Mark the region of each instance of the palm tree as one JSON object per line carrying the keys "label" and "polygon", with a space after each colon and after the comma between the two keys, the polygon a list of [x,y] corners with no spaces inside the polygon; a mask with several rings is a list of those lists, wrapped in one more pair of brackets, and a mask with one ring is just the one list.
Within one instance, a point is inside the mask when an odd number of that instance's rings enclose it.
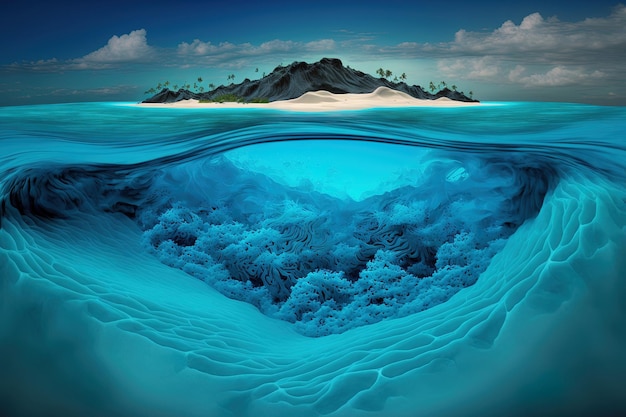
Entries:
{"label": "palm tree", "polygon": [[212,90],[215,88],[215,84],[214,83],[211,83],[207,86]]}
{"label": "palm tree", "polygon": [[258,66],[255,70],[256,73],[260,72],[259,71]]}
{"label": "palm tree", "polygon": [[473,97],[473,93],[474,95],[473,91],[470,91],[469,94],[471,100]]}
{"label": "palm tree", "polygon": [[178,89],[178,84],[174,84],[173,87],[173,88],[176,92]]}
{"label": "palm tree", "polygon": [[380,75],[381,78],[384,78],[385,76],[385,71],[382,67],[377,70],[376,71],[377,74]]}
{"label": "palm tree", "polygon": [[403,81],[405,81],[407,77],[405,73],[403,72],[400,76],[399,78]]}
{"label": "palm tree", "polygon": [[434,94],[435,88],[436,90],[436,87],[432,81],[430,81],[429,88]]}
{"label": "palm tree", "polygon": [[457,90],[457,86],[453,84],[452,87],[451,85],[452,90],[456,92]]}
{"label": "palm tree", "polygon": [[202,77],[198,77],[197,79],[198,83],[202,83],[203,81]]}
{"label": "palm tree", "polygon": [[387,78],[391,77],[392,73],[392,71],[391,71],[387,69],[386,71],[385,69],[385,78]]}
{"label": "palm tree", "polygon": [[441,81],[441,83],[440,84],[445,88],[447,85],[445,81]]}

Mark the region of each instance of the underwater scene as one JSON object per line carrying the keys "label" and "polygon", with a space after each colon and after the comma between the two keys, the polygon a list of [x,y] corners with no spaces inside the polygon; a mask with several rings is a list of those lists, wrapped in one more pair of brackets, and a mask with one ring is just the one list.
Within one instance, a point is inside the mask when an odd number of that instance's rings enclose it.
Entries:
{"label": "underwater scene", "polygon": [[464,107],[378,108],[354,111],[302,112],[257,108],[145,108],[132,103],[118,102],[0,107],[0,410],[6,416],[347,416],[613,416],[626,411],[626,108],[560,103],[490,102]]}

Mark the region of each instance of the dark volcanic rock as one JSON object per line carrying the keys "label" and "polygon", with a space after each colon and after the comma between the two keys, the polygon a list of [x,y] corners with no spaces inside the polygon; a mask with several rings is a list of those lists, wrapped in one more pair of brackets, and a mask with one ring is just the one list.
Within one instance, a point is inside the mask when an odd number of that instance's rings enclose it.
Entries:
{"label": "dark volcanic rock", "polygon": [[158,93],[151,97],[143,101],[143,103],[170,103],[190,99],[200,99],[199,94],[184,89],[180,89],[176,92],[165,88]]}
{"label": "dark volcanic rock", "polygon": [[478,100],[471,99],[460,92],[451,90],[447,88],[445,88],[434,95],[435,99],[436,98],[446,97],[452,100],[466,102],[478,102]]}
{"label": "dark volcanic rock", "polygon": [[345,67],[339,59],[324,58],[318,62],[311,64],[304,62],[295,62],[290,65],[276,67],[273,72],[259,80],[252,80],[246,79],[242,83],[219,87],[206,93],[195,93],[182,89],[175,92],[165,89],[143,102],[148,103],[166,103],[189,99],[200,99],[213,100],[224,95],[234,95],[248,101],[261,98],[271,101],[284,100],[296,98],[307,92],[323,90],[338,94],[345,93],[370,93],[382,86],[404,92],[418,99],[436,99],[442,97],[447,97],[453,100],[468,102],[477,102],[460,93],[446,88],[434,95],[427,92],[417,85],[410,86],[403,82],[397,83],[389,81],[383,78],[376,78],[360,71]]}

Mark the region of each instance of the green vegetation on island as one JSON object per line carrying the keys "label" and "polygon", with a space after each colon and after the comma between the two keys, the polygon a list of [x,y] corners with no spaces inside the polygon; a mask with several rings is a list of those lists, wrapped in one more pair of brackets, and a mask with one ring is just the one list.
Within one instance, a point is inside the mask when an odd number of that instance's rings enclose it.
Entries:
{"label": "green vegetation on island", "polygon": [[227,102],[248,103],[269,103],[269,99],[265,98],[254,98],[250,100],[247,100],[242,97],[232,94],[224,94],[219,96],[218,96],[213,99],[202,99],[198,101],[201,103],[222,103]]}

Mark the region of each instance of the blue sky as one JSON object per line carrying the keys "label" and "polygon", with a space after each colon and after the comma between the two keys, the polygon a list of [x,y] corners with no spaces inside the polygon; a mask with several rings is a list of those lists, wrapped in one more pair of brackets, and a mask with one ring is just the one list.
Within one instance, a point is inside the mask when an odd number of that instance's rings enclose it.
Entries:
{"label": "blue sky", "polygon": [[275,66],[302,60],[312,62],[324,57],[338,57],[351,67],[372,73],[380,67],[407,74],[409,83],[427,86],[430,81],[447,81],[483,100],[544,100],[626,105],[626,83],[623,78],[626,65],[626,7],[615,1],[491,1],[338,1],[319,0],[314,2],[278,1],[259,2],[243,1],[113,1],[101,2],[5,0],[0,7],[0,105],[79,101],[142,100],[144,91],[162,81],[169,80],[173,83],[193,82],[198,76],[217,85],[229,83],[227,74],[236,74],[235,82],[269,73]]}

